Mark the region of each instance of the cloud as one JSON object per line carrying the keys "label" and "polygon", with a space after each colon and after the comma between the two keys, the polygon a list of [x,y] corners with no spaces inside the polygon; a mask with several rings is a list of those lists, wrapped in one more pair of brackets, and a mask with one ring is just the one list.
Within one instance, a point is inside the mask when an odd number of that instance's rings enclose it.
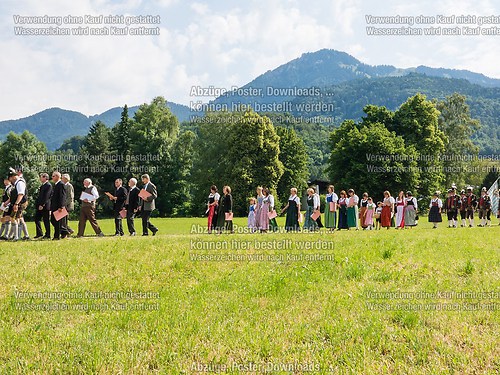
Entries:
{"label": "cloud", "polygon": [[[478,14],[487,15],[500,13],[500,6],[492,0],[479,0],[473,3],[464,0],[435,2],[428,0],[408,3],[397,0],[388,0],[383,3],[364,0],[307,0],[270,0],[265,3],[255,0],[244,2],[201,0],[191,3],[175,0],[141,1],[83,0],[76,2],[57,0],[46,2],[29,0],[21,2],[9,1],[0,3],[0,47],[3,52],[0,68],[2,84],[0,119],[19,118],[53,106],[94,114],[122,104],[134,105],[149,101],[155,96],[162,95],[169,101],[187,104],[194,99],[189,96],[191,86],[195,85],[225,88],[244,85],[266,71],[277,67],[307,52],[328,48],[345,51],[370,64],[389,64],[401,67],[424,65],[472,70],[500,78],[500,69],[497,64],[497,37],[370,37],[366,35],[365,14],[388,15]],[[14,36],[12,14],[29,15],[107,15],[116,14],[161,15],[160,36],[135,36],[29,37]]]}

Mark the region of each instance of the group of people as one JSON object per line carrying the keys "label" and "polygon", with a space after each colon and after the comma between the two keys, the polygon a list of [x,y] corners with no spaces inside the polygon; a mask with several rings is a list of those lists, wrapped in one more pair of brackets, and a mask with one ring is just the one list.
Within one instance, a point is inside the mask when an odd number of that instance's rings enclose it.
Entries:
{"label": "group of people", "polygon": [[[474,226],[474,213],[477,212],[479,220],[478,227],[491,226],[492,204],[491,197],[488,195],[486,187],[482,187],[479,198],[473,192],[473,188],[469,186],[465,189],[461,190],[458,195],[455,184],[447,191],[447,196],[444,204],[440,197],[440,191],[435,192],[430,203],[429,221],[434,223],[433,228],[437,228],[437,224],[443,220],[441,214],[443,209],[447,212],[448,228],[458,228],[458,215],[460,212],[461,227],[467,227],[467,220],[469,228]],[[497,216],[500,220],[500,209]]]}
{"label": "group of people", "polygon": [[[365,191],[360,199],[353,189],[343,190],[337,195],[334,190],[334,186],[330,184],[326,196],[324,214],[321,214],[320,196],[314,187],[307,188],[306,208],[302,209],[300,199],[296,188],[292,188],[286,206],[281,210],[281,214],[286,212],[285,231],[297,231],[301,230],[316,231],[324,227],[331,231],[345,229],[368,230],[385,228],[410,229],[418,224],[418,202],[411,191],[400,191],[395,199],[389,191],[384,191],[382,201],[375,202]],[[433,228],[437,228],[437,224],[442,221],[442,213],[446,212],[448,219],[448,227],[453,228],[458,227],[458,215],[460,212],[463,227],[467,226],[465,221],[469,219],[469,227],[474,227],[474,212],[478,212],[480,221],[479,227],[491,226],[492,205],[491,200],[484,187],[479,198],[474,195],[472,187],[468,187],[459,194],[454,184],[448,191],[448,195],[444,204],[440,198],[440,192],[436,191],[429,204],[429,222],[433,222]],[[256,190],[256,196],[249,199],[247,227],[253,232],[277,231],[278,227],[276,220],[278,214],[275,210],[274,198],[269,189],[258,186]],[[225,196],[221,199],[217,191],[217,187],[212,185],[207,205],[208,221],[208,233],[215,230],[219,233],[229,228],[232,233],[232,215],[228,220],[228,213],[232,213],[232,199],[230,187],[225,186],[223,190]]]}
{"label": "group of people", "polygon": [[[43,173],[39,175],[40,184],[35,202],[35,222],[36,232],[35,239],[49,239],[58,240],[68,238],[75,232],[69,225],[69,216],[75,209],[75,193],[68,174],[62,174],[58,171],[54,171],[51,176],[52,184],[47,173]],[[115,221],[115,236],[124,236],[122,220],[126,218],[128,231],[131,236],[136,236],[134,220],[136,216],[141,216],[143,236],[147,236],[151,231],[153,236],[159,231],[150,221],[151,214],[155,207],[155,201],[158,196],[156,186],[151,182],[148,174],[141,175],[142,185],[141,190],[137,185],[137,179],[131,177],[128,182],[128,189],[124,188],[122,179],[115,179],[113,192],[106,192],[107,197],[113,202],[113,209]],[[28,205],[28,195],[27,184],[21,168],[16,169],[10,168],[8,176],[4,181],[5,187],[1,207],[3,213],[1,218],[0,239],[5,240],[31,239],[22,215]],[[83,237],[85,233],[86,223],[89,222],[97,236],[104,236],[96,218],[96,204],[99,194],[90,177],[83,180],[83,190],[79,199],[81,200],[77,237]],[[51,230],[53,226],[53,237],[51,237]]]}

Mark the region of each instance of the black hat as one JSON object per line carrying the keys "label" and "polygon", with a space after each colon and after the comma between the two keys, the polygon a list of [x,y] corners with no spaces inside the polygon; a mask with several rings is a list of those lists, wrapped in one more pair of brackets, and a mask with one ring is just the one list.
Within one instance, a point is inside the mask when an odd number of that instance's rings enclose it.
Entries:
{"label": "black hat", "polygon": [[17,176],[17,172],[12,168],[9,168],[8,177],[10,177]]}

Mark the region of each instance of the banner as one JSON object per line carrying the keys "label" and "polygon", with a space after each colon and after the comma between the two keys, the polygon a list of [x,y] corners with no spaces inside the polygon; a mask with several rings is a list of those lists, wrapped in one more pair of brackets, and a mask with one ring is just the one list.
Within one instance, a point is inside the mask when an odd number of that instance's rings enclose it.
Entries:
{"label": "banner", "polygon": [[492,206],[492,212],[495,216],[498,214],[499,204],[499,191],[498,193],[499,185],[499,179],[497,179],[490,188],[487,193],[489,196],[491,200]]}

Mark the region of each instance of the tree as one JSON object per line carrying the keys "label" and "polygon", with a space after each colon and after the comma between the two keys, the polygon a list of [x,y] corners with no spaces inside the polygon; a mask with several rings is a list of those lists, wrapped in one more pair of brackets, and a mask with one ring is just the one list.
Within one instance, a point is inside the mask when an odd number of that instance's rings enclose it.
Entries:
{"label": "tree", "polygon": [[171,215],[175,210],[176,205],[184,203],[180,202],[172,201],[171,194],[176,194],[173,182],[167,176],[174,174],[174,166],[176,162],[172,156],[173,148],[179,133],[179,124],[177,119],[171,112],[167,105],[166,100],[162,97],[155,97],[150,104],[144,104],[139,107],[134,116],[134,120],[130,128],[130,152],[133,158],[130,163],[130,172],[138,177],[145,173],[149,174],[153,182],[157,184],[159,198],[157,204],[160,215]]}
{"label": "tree", "polygon": [[309,176],[307,151],[303,141],[298,137],[296,132],[292,129],[287,129],[283,127],[276,127],[276,132],[279,137],[279,146],[280,150],[279,159],[283,165],[283,174],[279,180],[277,190],[277,194],[282,205],[286,205],[290,188],[295,187],[300,193],[307,185],[307,181]]}
{"label": "tree", "polygon": [[180,134],[172,146],[171,155],[170,159],[158,173],[158,179],[157,184],[164,191],[158,198],[158,204],[162,209],[162,213],[168,216],[185,216],[190,214],[192,210],[191,181],[190,182],[193,160],[193,146],[195,138],[195,134],[191,131],[187,131]]}
{"label": "tree", "polygon": [[229,135],[236,121],[238,115],[231,112],[219,111],[221,112],[207,112],[204,117],[200,118],[195,122],[192,125],[195,130],[193,166],[191,175],[193,195],[192,215],[198,216],[205,213],[207,197],[210,191],[210,185],[216,185],[220,190],[224,184],[231,184],[227,177],[227,172],[231,165],[226,155],[226,151],[229,146]]}
{"label": "tree", "polygon": [[[229,143],[226,155],[232,167],[228,174],[228,179],[234,192],[233,199],[235,214],[243,214],[247,212],[247,198],[254,195],[256,186],[260,185],[266,187],[275,193],[279,179],[283,173],[283,166],[279,158],[279,138],[269,117],[263,117],[250,110],[239,114],[229,136]],[[279,199],[275,194],[275,198]]]}
{"label": "tree", "polygon": [[423,172],[420,177],[418,192],[423,196],[429,197],[436,190],[442,187],[445,178],[440,157],[445,149],[446,135],[438,128],[438,119],[439,113],[434,104],[426,99],[425,95],[417,94],[408,99],[394,114],[394,121],[387,128],[403,138],[407,147],[413,145],[416,150],[419,154],[419,166]]}
{"label": "tree", "polygon": [[245,214],[247,209],[247,197],[255,195],[255,188],[259,185],[266,186],[275,192],[279,180],[283,172],[283,167],[279,157],[279,138],[269,118],[261,116],[250,110],[244,112],[240,111],[232,112],[209,112],[204,117],[197,121],[197,137],[194,142],[195,156],[193,164],[192,180],[194,184],[194,215],[205,211],[205,205],[210,186],[214,184],[218,187],[221,194],[222,186],[229,185],[232,189],[235,214]]}
{"label": "tree", "polygon": [[22,134],[17,134],[9,132],[4,142],[0,144],[0,169],[6,177],[10,167],[13,168],[22,167],[24,177],[27,183],[29,203],[27,217],[28,219],[33,215],[34,209],[34,196],[36,191],[40,184],[38,177],[40,173],[51,173],[50,166],[50,158],[45,144],[37,139],[35,135],[25,130]]}
{"label": "tree", "polygon": [[331,153],[328,170],[331,180],[335,185],[338,191],[352,188],[359,192],[366,191],[376,199],[381,199],[384,190],[389,190],[393,195],[400,190],[411,189],[418,184],[419,173],[416,162],[417,154],[413,146],[406,146],[403,138],[388,130],[383,124],[375,123],[363,126],[357,126],[351,119],[343,122],[339,128],[332,133],[330,140]]}
{"label": "tree", "polygon": [[116,161],[117,171],[117,178],[119,174],[124,178],[128,178],[132,177],[130,169],[130,164],[131,148],[132,144],[131,139],[131,129],[133,122],[128,115],[128,107],[126,103],[121,114],[121,120],[113,128],[111,132],[112,137],[112,151],[117,157]]}
{"label": "tree", "polygon": [[455,183],[459,186],[464,185],[469,179],[470,173],[467,172],[465,167],[478,155],[479,149],[472,141],[471,137],[480,127],[480,121],[471,118],[469,106],[466,102],[466,96],[457,93],[448,96],[442,101],[437,101],[435,104],[440,113],[438,120],[439,127],[444,133],[445,150],[442,159],[445,175],[445,182],[448,187]]}

